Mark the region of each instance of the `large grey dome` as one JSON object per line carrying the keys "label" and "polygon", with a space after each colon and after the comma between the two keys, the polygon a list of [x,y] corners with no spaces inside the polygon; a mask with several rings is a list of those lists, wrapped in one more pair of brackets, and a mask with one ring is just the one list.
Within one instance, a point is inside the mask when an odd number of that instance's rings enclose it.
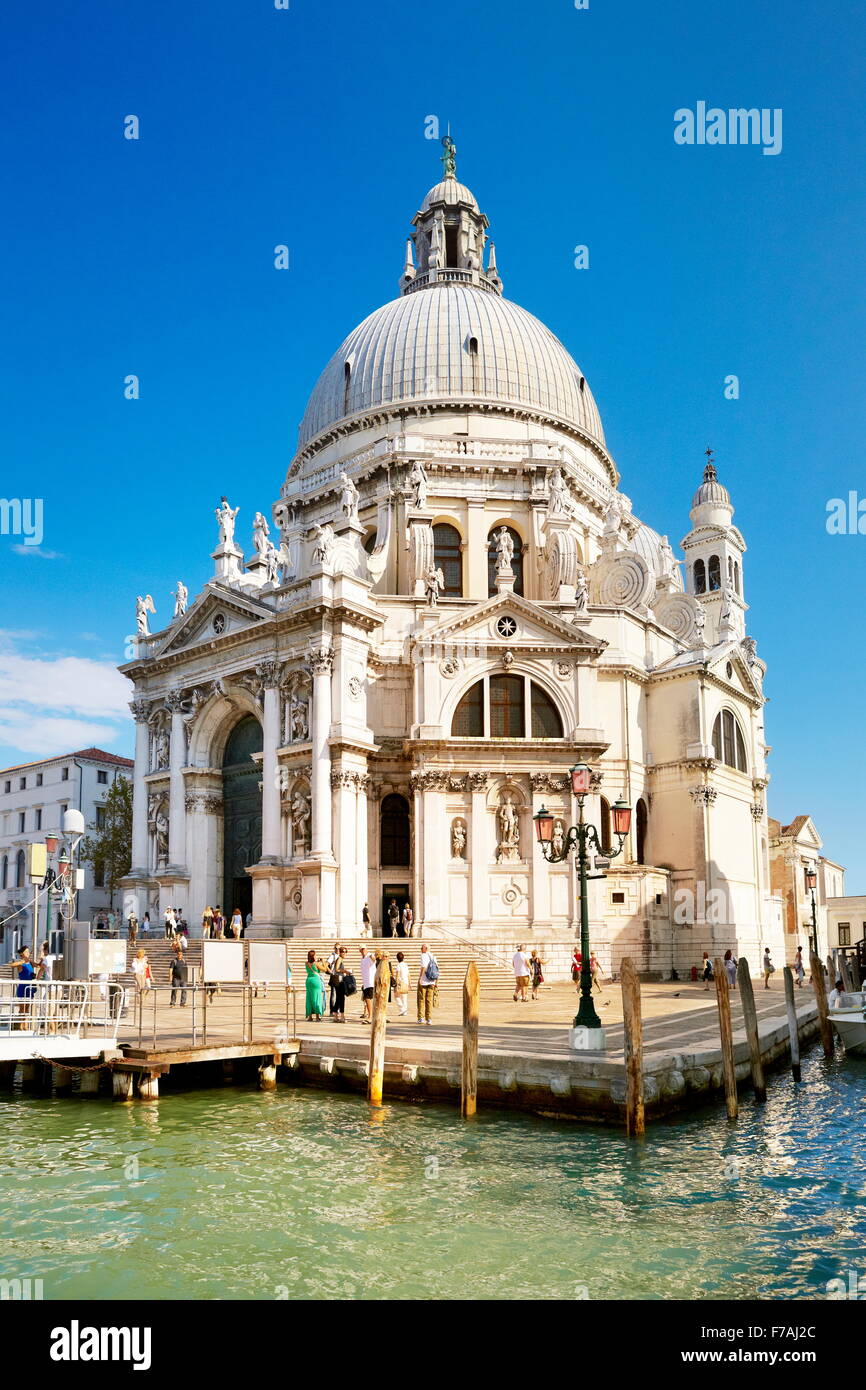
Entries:
{"label": "large grey dome", "polygon": [[439,283],[407,294],[379,308],[350,333],[324,369],[310,397],[299,431],[299,449],[337,422],[378,409],[452,401],[530,410],[583,431],[604,447],[604,435],[597,406],[579,368],[553,332],[521,307],[487,290],[466,283]]}

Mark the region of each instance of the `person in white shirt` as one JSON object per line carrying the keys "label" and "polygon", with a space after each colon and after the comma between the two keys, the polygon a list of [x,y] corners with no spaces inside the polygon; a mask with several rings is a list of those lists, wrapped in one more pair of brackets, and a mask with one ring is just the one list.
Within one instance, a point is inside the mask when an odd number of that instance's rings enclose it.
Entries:
{"label": "person in white shirt", "polygon": [[398,1009],[398,1018],[407,1015],[410,980],[409,968],[405,961],[404,954],[401,950],[396,957],[397,962],[394,973],[395,977],[395,987],[394,991]]}
{"label": "person in white shirt", "polygon": [[513,959],[513,967],[515,978],[515,991],[513,997],[514,1001],[527,1002],[527,991],[530,980],[530,968],[525,952],[525,945],[519,945]]}
{"label": "person in white shirt", "polygon": [[375,986],[376,964],[375,959],[363,946],[360,950],[361,962],[361,976],[363,1007],[361,1021],[367,1023],[372,1022],[372,1004]]}
{"label": "person in white shirt", "polygon": [[419,1024],[432,1025],[432,1011],[435,995],[435,987],[436,981],[428,978],[428,969],[435,960],[435,956],[429,951],[426,945],[422,944],[421,948],[420,967],[417,985],[417,1006],[418,1016],[417,1020]]}
{"label": "person in white shirt", "polygon": [[834,988],[830,993],[828,997],[828,1005],[830,1009],[836,1009],[843,1006],[844,985],[842,979],[837,979]]}

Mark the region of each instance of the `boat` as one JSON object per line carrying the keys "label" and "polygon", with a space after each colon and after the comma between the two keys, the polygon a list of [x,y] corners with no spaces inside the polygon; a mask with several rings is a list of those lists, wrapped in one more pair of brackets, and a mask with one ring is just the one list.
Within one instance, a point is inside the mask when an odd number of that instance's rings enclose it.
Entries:
{"label": "boat", "polygon": [[829,1019],[845,1047],[846,1052],[853,1054],[866,1055],[866,991],[852,993],[842,993],[839,1005],[829,1010]]}

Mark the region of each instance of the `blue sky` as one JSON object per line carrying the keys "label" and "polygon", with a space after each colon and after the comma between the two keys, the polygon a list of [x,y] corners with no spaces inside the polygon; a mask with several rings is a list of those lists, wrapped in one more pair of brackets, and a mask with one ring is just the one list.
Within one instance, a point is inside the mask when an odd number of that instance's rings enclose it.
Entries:
{"label": "blue sky", "polygon": [[[811,811],[831,857],[849,865],[848,891],[866,891],[863,839],[866,536],[826,534],[826,502],[854,490],[864,499],[864,117],[861,62],[866,26],[859,6],[736,0],[724,6],[594,0],[581,12],[568,0],[470,5],[447,0],[419,10],[396,0],[292,0],[288,12],[265,0],[34,4],[6,0],[0,75],[4,255],[0,268],[6,325],[0,418],[3,496],[44,499],[44,537],[39,548],[0,535],[0,765],[95,742],[120,753],[133,748],[119,664],[138,591],[154,594],[161,626],[180,576],[195,594],[211,572],[214,505],[224,490],[240,508],[239,535],[277,497],[313,381],[348,329],[395,292],[412,215],[440,170],[438,145],[424,138],[426,116],[453,124],[459,171],[489,216],[506,293],[550,325],[581,364],[600,405],[610,446],[638,515],[679,542],[709,442],[749,546],[745,569],[750,628],[769,667],[770,812],[784,820]],[[673,112],[698,103],[783,109],[783,149],[774,157],[753,146],[677,146]],[[273,269],[274,245],[289,245],[290,270]],[[124,377],[140,377],[140,400],[124,400]],[[140,139],[122,138],[126,115],[139,116]],[[589,270],[574,269],[575,245],[589,246]],[[724,399],[727,375],[739,376],[740,399]]]}

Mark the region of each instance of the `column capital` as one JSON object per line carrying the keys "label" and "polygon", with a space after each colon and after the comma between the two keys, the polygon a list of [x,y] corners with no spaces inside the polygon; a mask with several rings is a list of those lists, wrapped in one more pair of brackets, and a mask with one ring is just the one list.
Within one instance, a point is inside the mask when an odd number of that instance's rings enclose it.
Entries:
{"label": "column capital", "polygon": [[320,646],[311,648],[309,652],[309,659],[315,676],[329,675],[333,667],[334,655],[332,647]]}
{"label": "column capital", "polygon": [[134,719],[137,724],[143,724],[147,722],[150,713],[151,705],[151,701],[139,697],[134,699],[129,703],[129,707]]}
{"label": "column capital", "polygon": [[174,688],[168,692],[165,698],[165,706],[172,715],[182,713],[185,700],[184,692],[179,688]]}
{"label": "column capital", "polygon": [[255,666],[255,673],[266,690],[279,688],[282,674],[281,664],[275,658],[267,658]]}

